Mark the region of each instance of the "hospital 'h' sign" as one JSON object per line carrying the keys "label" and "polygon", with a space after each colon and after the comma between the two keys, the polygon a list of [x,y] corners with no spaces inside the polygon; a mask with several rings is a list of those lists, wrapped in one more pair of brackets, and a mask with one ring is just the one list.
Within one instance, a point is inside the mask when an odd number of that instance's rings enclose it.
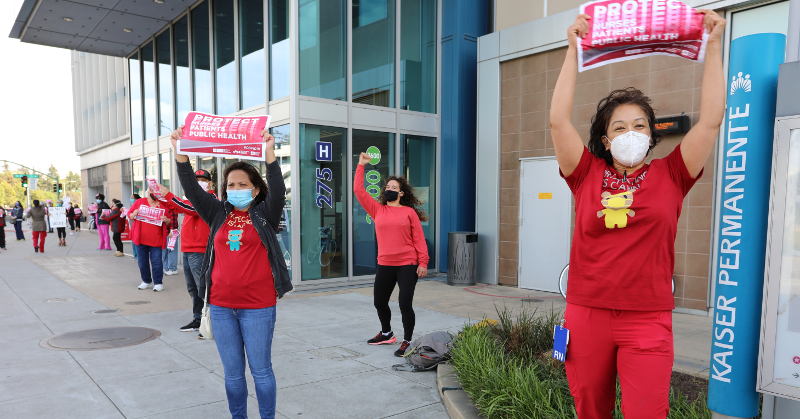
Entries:
{"label": "hospital 'h' sign", "polygon": [[333,153],[332,146],[332,142],[326,142],[318,141],[315,143],[316,155],[316,161],[331,162]]}
{"label": "hospital 'h' sign", "polygon": [[755,417],[759,409],[759,397],[756,391],[757,363],[769,204],[771,168],[778,70],[784,59],[785,35],[775,33],[760,33],[737,38],[731,42],[723,157],[720,161],[721,171],[716,270],[712,273],[715,289],[708,401],[709,410],[722,414],[735,417]]}

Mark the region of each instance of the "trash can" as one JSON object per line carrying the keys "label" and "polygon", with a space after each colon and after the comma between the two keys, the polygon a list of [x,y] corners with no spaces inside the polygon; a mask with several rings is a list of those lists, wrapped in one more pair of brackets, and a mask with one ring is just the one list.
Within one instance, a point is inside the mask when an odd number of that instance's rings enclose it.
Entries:
{"label": "trash can", "polygon": [[448,285],[474,285],[476,282],[476,259],[478,235],[474,232],[450,232],[448,235],[448,257],[449,265],[447,279]]}

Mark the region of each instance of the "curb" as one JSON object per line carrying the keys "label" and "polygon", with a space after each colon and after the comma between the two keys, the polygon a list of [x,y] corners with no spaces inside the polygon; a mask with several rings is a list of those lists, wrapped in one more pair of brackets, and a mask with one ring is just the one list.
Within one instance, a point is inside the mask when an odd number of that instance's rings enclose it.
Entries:
{"label": "curb", "polygon": [[459,381],[455,370],[452,365],[445,363],[440,363],[437,368],[437,387],[443,403],[448,414],[451,419],[482,419],[467,393],[463,390]]}

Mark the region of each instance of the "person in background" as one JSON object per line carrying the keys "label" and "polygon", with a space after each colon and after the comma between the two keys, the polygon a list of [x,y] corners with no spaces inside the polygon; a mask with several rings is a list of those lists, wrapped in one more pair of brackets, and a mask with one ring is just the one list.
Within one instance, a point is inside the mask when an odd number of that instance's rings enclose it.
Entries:
{"label": "person in background", "polygon": [[103,218],[110,223],[110,227],[113,237],[113,241],[115,245],[116,249],[114,256],[119,257],[124,256],[123,249],[123,244],[121,238],[121,234],[125,231],[126,219],[122,217],[122,208],[123,206],[121,202],[117,201],[108,216]]}
{"label": "person in background", "polygon": [[89,231],[97,229],[97,216],[98,208],[97,210],[98,204],[95,202],[91,202],[87,207],[87,211],[89,215],[87,218],[88,227]]}
{"label": "person in background", "polygon": [[[49,216],[44,220],[46,221],[47,229],[48,233],[52,233],[55,231],[54,230],[50,223],[50,219]],[[52,201],[51,200],[47,200],[44,205],[47,208],[49,213],[49,208],[51,208],[54,206]]]}
{"label": "person in background", "polygon": [[70,227],[70,235],[73,235],[75,230],[75,221],[74,217],[75,217],[74,209],[73,205],[67,203],[66,208],[66,217]]}
{"label": "person in background", "polygon": [[6,250],[5,231],[4,229],[6,224],[6,211],[1,205],[0,208],[0,249],[5,250]]}
{"label": "person in background", "polygon": [[25,237],[22,228],[22,222],[24,218],[24,210],[22,204],[18,200],[13,207],[11,214],[14,219],[14,224],[16,236],[16,241],[24,241]]}
{"label": "person in background", "polygon": [[169,210],[151,194],[146,198],[141,198],[132,205],[128,213],[130,219],[136,219],[142,207],[159,208],[167,209],[161,217],[161,226],[140,220],[135,223],[132,229],[132,240],[137,249],[138,255],[137,260],[142,281],[137,289],[144,290],[153,287],[153,291],[159,292],[164,290],[163,281],[163,271],[162,252],[166,243],[165,238],[171,222],[171,215]]}
{"label": "person in background", "polygon": [[[65,247],[67,246],[66,241],[66,226],[64,227],[56,227],[57,235],[57,236],[59,240],[59,246],[61,247]],[[63,207],[64,205],[63,201],[59,201],[58,205]],[[48,220],[49,222],[49,218],[48,216]]]}
{"label": "person in background", "polygon": [[104,210],[110,210],[110,206],[105,200],[105,195],[101,193],[96,195],[95,200],[97,205],[96,222],[99,240],[99,245],[98,250],[111,250],[110,243],[109,226],[109,222],[105,221],[101,218]]}
{"label": "person in background", "polygon": [[[203,259],[206,252],[209,233],[209,227],[199,216],[189,200],[179,198],[169,191],[164,196],[166,205],[175,212],[184,214],[181,230],[181,250],[183,254],[183,270],[189,295],[192,301],[193,309],[193,320],[180,328],[181,331],[189,332],[198,330],[204,303],[206,285],[202,275],[202,269]],[[211,181],[211,175],[207,170],[199,169],[195,171],[195,178],[202,189],[216,198]]]}
{"label": "person in background", "polygon": [[83,213],[79,205],[76,203],[73,208],[74,219],[75,223],[76,231],[78,232],[82,231],[80,229],[81,222],[82,216],[83,218]]}
{"label": "person in background", "polygon": [[[131,206],[138,200],[142,198],[139,194],[133,193],[129,199],[129,200]],[[127,217],[129,232],[133,231],[135,221],[133,217],[129,216]],[[133,258],[137,260],[138,253],[137,246],[133,244],[132,248]],[[130,214],[130,208],[127,213]]]}
{"label": "person in background", "polygon": [[173,244],[172,250],[170,248],[169,243],[173,235],[179,235],[180,233],[178,229],[178,213],[171,210],[171,221],[169,234],[167,234],[163,257],[164,274],[170,276],[177,275],[177,261],[179,249],[177,241]]}
{"label": "person in background", "polygon": [[34,248],[36,253],[44,253],[44,247],[47,234],[47,227],[45,219],[47,218],[48,213],[47,208],[41,205],[39,200],[33,200],[33,207],[29,209],[26,217],[32,219],[33,241]]}

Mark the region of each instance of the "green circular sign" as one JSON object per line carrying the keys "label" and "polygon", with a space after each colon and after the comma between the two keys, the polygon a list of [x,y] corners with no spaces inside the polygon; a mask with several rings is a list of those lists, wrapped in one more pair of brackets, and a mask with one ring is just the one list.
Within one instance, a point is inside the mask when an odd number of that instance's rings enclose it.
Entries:
{"label": "green circular sign", "polygon": [[367,154],[371,157],[370,164],[372,165],[376,165],[380,163],[381,159],[381,152],[379,148],[375,146],[370,146],[366,151]]}

